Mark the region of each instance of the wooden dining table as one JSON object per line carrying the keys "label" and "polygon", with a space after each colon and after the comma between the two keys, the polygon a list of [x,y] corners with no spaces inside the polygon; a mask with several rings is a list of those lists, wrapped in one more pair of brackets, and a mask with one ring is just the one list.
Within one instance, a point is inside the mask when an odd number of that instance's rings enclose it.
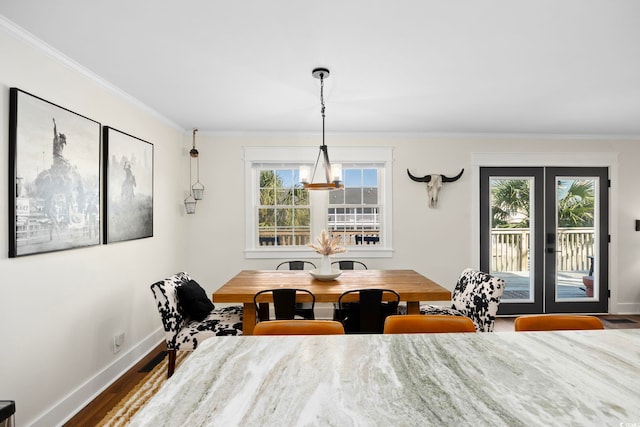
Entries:
{"label": "wooden dining table", "polygon": [[268,289],[287,288],[305,289],[314,294],[316,302],[331,303],[337,303],[338,299],[343,292],[357,289],[376,288],[392,289],[399,293],[401,301],[406,301],[408,314],[419,314],[419,305],[421,301],[447,301],[451,299],[451,292],[437,283],[413,270],[346,270],[336,279],[329,281],[321,281],[316,279],[307,271],[275,270],[243,270],[213,293],[212,298],[214,303],[243,303],[243,335],[252,335],[256,320],[256,308],[253,297],[257,292]]}

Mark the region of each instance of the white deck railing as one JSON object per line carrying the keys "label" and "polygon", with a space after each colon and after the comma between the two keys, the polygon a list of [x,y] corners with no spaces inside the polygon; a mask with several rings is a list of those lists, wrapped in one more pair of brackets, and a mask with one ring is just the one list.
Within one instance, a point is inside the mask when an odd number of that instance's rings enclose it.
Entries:
{"label": "white deck railing", "polygon": [[[493,228],[491,232],[491,271],[529,271],[530,246],[530,229],[517,228],[501,229]],[[557,256],[557,271],[588,271],[591,264],[589,257],[594,255],[594,239],[595,233],[594,228],[559,228],[555,248]]]}

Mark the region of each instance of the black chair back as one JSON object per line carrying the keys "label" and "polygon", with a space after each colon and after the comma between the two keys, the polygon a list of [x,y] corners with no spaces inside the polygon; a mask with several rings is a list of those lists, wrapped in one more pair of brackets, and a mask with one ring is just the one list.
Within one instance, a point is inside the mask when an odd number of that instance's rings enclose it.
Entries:
{"label": "black chair back", "polygon": [[[400,296],[396,291],[389,289],[359,289],[344,292],[338,299],[338,320],[342,322],[346,333],[382,333],[384,328],[384,322],[387,316],[397,314]],[[358,301],[353,301],[343,302],[348,295],[358,294]]]}
{"label": "black chair back", "polygon": [[[296,316],[311,320],[315,319],[314,313],[315,297],[312,292],[305,289],[277,288],[279,289],[262,290],[254,295],[254,303],[256,307],[259,321],[264,321],[269,320],[269,315],[268,310],[261,310],[259,307],[259,296],[264,294],[271,293],[273,301],[275,316],[276,320],[291,320],[296,318]],[[299,293],[308,294],[311,299],[311,303],[305,303],[303,308],[296,300]]]}
{"label": "black chair back", "polygon": [[332,262],[332,265],[338,264],[340,270],[354,270],[355,266],[358,265],[362,267],[363,269],[367,269],[367,266],[363,263],[359,261],[349,260],[339,260],[341,261],[336,261]]}
{"label": "black chair back", "polygon": [[317,269],[316,268],[315,264],[309,261],[293,260],[291,261],[286,261],[279,264],[276,268],[276,270],[279,270],[282,266],[287,265],[289,270],[304,270],[305,266],[309,266],[313,268],[313,269]]}

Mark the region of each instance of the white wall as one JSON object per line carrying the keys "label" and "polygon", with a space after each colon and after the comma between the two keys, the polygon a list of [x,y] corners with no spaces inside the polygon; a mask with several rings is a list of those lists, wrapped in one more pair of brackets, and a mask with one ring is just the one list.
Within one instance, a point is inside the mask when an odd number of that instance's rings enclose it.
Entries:
{"label": "white wall", "polygon": [[[56,425],[72,414],[103,387],[110,383],[164,338],[160,331],[161,323],[149,286],[154,282],[182,269],[186,258],[185,217],[182,201],[186,195],[182,179],[187,172],[186,134],[157,116],[63,63],[59,60],[17,37],[0,23],[0,139],[2,147],[0,151],[0,225],[0,241],[4,242],[0,257],[0,397],[15,400],[17,425]],[[133,241],[8,259],[8,127],[10,87],[16,87],[119,130],[129,133],[154,144],[155,165],[154,218],[154,237]],[[125,341],[121,351],[114,356],[110,347],[113,335],[125,332]]]}
{"label": "white wall", "polygon": [[[496,153],[515,156],[520,152],[525,160],[535,154],[554,165],[559,156],[567,160],[567,166],[576,165],[585,166],[583,158],[595,158],[593,166],[600,166],[610,158],[612,179],[610,217],[612,241],[610,251],[610,286],[612,293],[610,313],[640,313],[640,232],[635,231],[634,219],[640,218],[640,192],[637,185],[640,181],[640,170],[637,166],[640,156],[640,141],[569,139],[537,137],[433,137],[409,135],[329,135],[327,139],[328,146],[389,146],[394,148],[393,181],[394,256],[390,258],[367,259],[369,268],[411,268],[452,289],[462,269],[468,266],[478,267],[476,210],[478,193],[477,168],[471,161],[476,153]],[[244,259],[243,147],[269,145],[294,146],[319,146],[319,135],[290,135],[240,134],[224,135],[202,134],[197,141],[201,156],[201,180],[207,186],[205,199],[198,203],[197,213],[189,219],[190,256],[186,266],[195,277],[204,277],[213,288],[221,286],[241,269],[272,269],[279,260],[269,259]],[[455,175],[464,167],[465,173],[458,182],[444,185],[436,209],[428,207],[425,186],[410,180],[405,172],[408,167],[416,174],[439,173]],[[604,161],[591,153],[604,153]],[[318,257],[310,249],[309,258]]]}

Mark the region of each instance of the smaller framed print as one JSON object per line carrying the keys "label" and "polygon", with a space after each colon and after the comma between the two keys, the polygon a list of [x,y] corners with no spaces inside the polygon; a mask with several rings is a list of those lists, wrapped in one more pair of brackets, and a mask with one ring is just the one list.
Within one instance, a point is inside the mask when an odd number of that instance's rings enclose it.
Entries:
{"label": "smaller framed print", "polygon": [[110,127],[103,127],[103,136],[105,167],[105,177],[104,181],[105,189],[104,227],[105,243],[109,243],[153,237],[153,173],[154,151],[153,144]]}
{"label": "smaller framed print", "polygon": [[101,165],[100,134],[101,124],[90,119],[16,88],[10,88],[9,137],[9,257],[15,257],[70,249],[100,244],[100,169]]}

